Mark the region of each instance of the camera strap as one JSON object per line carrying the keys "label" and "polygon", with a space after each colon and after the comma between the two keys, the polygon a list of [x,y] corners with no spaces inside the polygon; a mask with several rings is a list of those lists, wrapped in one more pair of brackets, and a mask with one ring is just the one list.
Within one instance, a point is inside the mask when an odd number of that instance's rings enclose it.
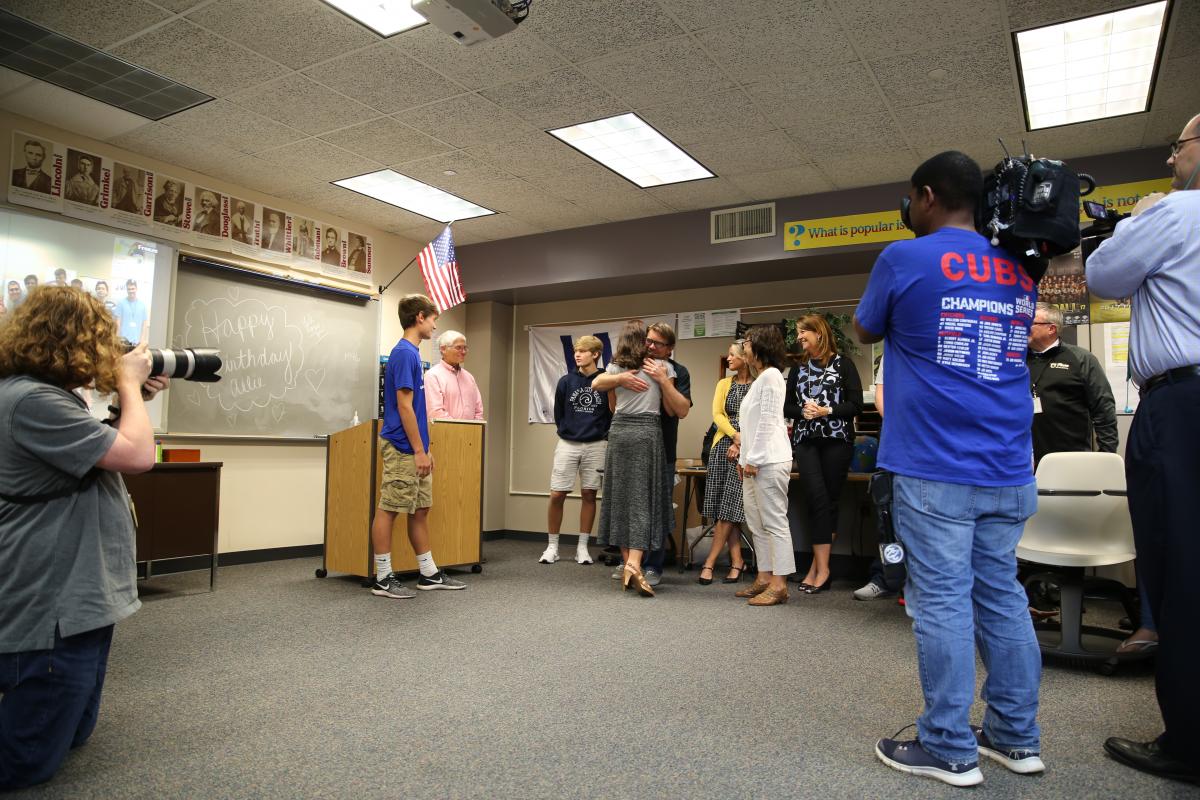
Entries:
{"label": "camera strap", "polygon": [[67,497],[86,490],[94,484],[100,472],[98,468],[92,468],[79,482],[76,486],[61,490],[33,495],[11,495],[4,493],[0,493],[0,500],[17,505],[33,505]]}

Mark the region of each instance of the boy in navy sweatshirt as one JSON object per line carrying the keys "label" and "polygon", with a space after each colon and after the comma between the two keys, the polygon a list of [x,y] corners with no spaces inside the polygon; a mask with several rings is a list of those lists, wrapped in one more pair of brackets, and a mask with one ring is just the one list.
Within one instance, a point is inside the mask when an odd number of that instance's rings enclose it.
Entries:
{"label": "boy in navy sweatshirt", "polygon": [[611,413],[606,395],[591,388],[591,382],[598,372],[598,362],[602,354],[602,344],[598,338],[589,335],[578,338],[574,346],[574,357],[577,369],[566,374],[558,382],[555,393],[554,414],[559,440],[555,450],[551,479],[551,491],[548,518],[549,542],[539,561],[550,565],[559,560],[558,543],[566,496],[574,487],[577,475],[580,482],[582,500],[579,533],[575,560],[582,565],[594,563],[586,547],[596,515],[596,494],[602,483],[600,470],[604,467],[606,439],[611,419]]}

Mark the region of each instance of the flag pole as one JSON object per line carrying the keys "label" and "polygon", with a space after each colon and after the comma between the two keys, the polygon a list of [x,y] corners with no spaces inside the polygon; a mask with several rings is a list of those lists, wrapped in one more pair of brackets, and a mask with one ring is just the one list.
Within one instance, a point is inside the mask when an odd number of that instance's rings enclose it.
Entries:
{"label": "flag pole", "polygon": [[[418,256],[414,256],[386,285],[379,287],[379,294],[382,296],[389,287],[410,267],[416,262]],[[448,228],[454,223],[453,219],[447,226]]]}

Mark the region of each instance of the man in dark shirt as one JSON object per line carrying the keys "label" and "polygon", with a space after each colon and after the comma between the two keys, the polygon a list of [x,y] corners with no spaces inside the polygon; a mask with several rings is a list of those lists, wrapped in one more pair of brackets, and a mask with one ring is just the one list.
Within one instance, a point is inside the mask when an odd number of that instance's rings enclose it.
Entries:
{"label": "man in dark shirt", "polygon": [[[668,407],[669,400],[665,394],[660,420],[668,473],[665,483],[669,494],[673,490],[675,473],[679,420],[687,416],[692,404],[690,393],[690,375],[687,368],[672,358],[676,337],[673,329],[668,323],[656,323],[649,327],[646,340],[649,358],[662,358],[668,360],[675,369],[675,388],[686,403],[673,408]],[[670,545],[672,531],[664,531],[663,549],[649,553],[643,564],[644,573],[648,583],[656,587],[660,582],[667,550]]]}
{"label": "man in dark shirt", "polygon": [[26,163],[25,167],[12,170],[11,185],[44,194],[50,194],[52,189],[51,176],[42,167],[46,157],[46,149],[40,141],[30,139],[24,143],[23,150]]}
{"label": "man in dark shirt", "polygon": [[1096,357],[1085,349],[1061,342],[1059,334],[1064,318],[1061,310],[1050,304],[1039,302],[1029,335],[1029,347],[1026,358],[1034,401],[1034,419],[1032,429],[1035,464],[1050,452],[1089,452],[1093,450],[1093,431],[1100,452],[1116,453],[1118,448],[1117,418],[1111,388]]}

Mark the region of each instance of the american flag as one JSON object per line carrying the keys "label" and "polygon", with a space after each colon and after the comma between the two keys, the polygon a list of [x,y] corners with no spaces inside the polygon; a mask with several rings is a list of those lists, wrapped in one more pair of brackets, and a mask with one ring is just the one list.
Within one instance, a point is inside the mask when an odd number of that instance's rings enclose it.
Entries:
{"label": "american flag", "polygon": [[450,226],[447,226],[441,234],[431,242],[419,253],[417,258],[428,294],[441,313],[462,303],[466,300],[459,272]]}

